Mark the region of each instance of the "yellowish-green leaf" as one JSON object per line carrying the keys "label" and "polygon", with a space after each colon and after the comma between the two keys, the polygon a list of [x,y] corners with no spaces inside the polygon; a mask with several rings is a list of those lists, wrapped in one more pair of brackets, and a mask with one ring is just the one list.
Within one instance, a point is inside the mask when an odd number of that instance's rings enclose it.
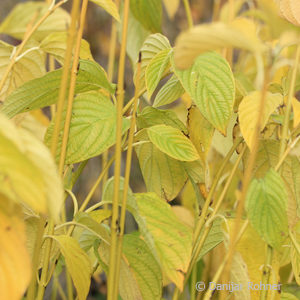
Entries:
{"label": "yellowish-green leaf", "polygon": [[[13,36],[14,38],[21,39],[23,38],[29,24],[33,25],[39,21],[49,8],[49,4],[44,1],[35,2],[29,1],[30,2],[20,3],[14,7],[14,8],[2,23],[0,26],[0,32]],[[58,8],[45,20],[33,35],[34,39],[41,40],[49,34],[54,32],[67,31],[70,21],[70,17],[68,13],[62,8]]]}
{"label": "yellowish-green leaf", "polygon": [[161,269],[158,263],[145,242],[135,234],[128,234],[124,236],[123,252],[125,256],[128,261],[128,264],[134,275],[137,281],[143,300],[161,299],[162,285],[162,278]]}
{"label": "yellowish-green leaf", "polygon": [[299,1],[297,0],[279,0],[279,5],[281,14],[290,22],[297,26],[300,26],[300,14]]}
{"label": "yellowish-green leaf", "polygon": [[146,193],[142,194],[135,194],[140,214],[145,218],[148,231],[150,232],[153,237],[157,253],[160,260],[161,266],[164,273],[180,290],[183,290],[184,273],[186,272],[190,261],[192,240],[192,229],[188,226],[182,223],[176,216],[172,210],[170,205],[153,193]]}
{"label": "yellowish-green leaf", "polygon": [[[253,142],[254,134],[259,114],[260,105],[262,98],[262,93],[259,91],[255,91],[244,97],[240,104],[238,113],[240,125],[241,132],[250,150],[253,148]],[[268,91],[266,95],[265,104],[261,125],[261,129],[263,130],[267,123],[270,116],[275,110],[283,102],[283,98],[281,94],[273,94]]]}
{"label": "yellowish-green leaf", "polygon": [[[17,89],[8,97],[3,106],[2,110],[7,116],[12,117],[19,113],[36,109],[51,105],[57,102],[62,73],[62,68],[48,73],[44,76],[30,81],[21,86]],[[106,73],[102,67],[95,62],[87,60],[80,60],[80,64],[78,74],[76,80],[75,94],[86,92],[92,90],[99,90],[103,88],[112,93],[114,92],[115,87],[108,81]]]}
{"label": "yellowish-green leaf", "polygon": [[146,85],[148,93],[148,98],[150,99],[159,82],[163,76],[169,69],[171,65],[170,64],[170,59],[171,49],[166,49],[159,52],[159,53],[154,56],[148,65],[145,72]]}
{"label": "yellowish-green leaf", "polygon": [[91,0],[89,1],[93,2],[101,7],[105,10],[118,21],[120,21],[120,18],[118,10],[116,4],[111,0]]}
{"label": "yellowish-green leaf", "polygon": [[294,275],[296,281],[299,286],[300,284],[300,254],[298,253],[296,248],[295,248],[293,244],[291,247],[291,262]]}
{"label": "yellowish-green leaf", "polygon": [[205,163],[207,154],[210,148],[214,130],[213,126],[205,119],[198,108],[193,106],[189,109],[188,118],[188,124],[189,136],[191,140],[195,146],[202,161]]}
{"label": "yellowish-green leaf", "polygon": [[[0,256],[0,298],[3,300],[19,300],[24,294],[28,286],[31,279],[31,261],[26,248],[26,242],[25,227],[23,221],[23,217],[19,206],[11,202],[0,193],[0,249],[1,247]],[[1,143],[1,149],[5,146]]]}
{"label": "yellowish-green leaf", "polygon": [[298,300],[299,298],[295,296],[294,295],[289,293],[283,292],[281,295],[280,300]]}
{"label": "yellowish-green leaf", "polygon": [[[32,49],[16,62],[8,76],[3,88],[0,93],[0,99],[3,101],[12,91],[26,82],[35,78],[43,76],[46,72],[45,67],[45,57],[41,50],[37,49],[38,43],[31,41],[25,46],[23,53],[27,50]],[[14,46],[13,46],[2,41],[0,41],[0,80],[1,80],[11,60],[11,56],[14,51]]]}
{"label": "yellowish-green leaf", "polygon": [[174,75],[167,81],[167,82],[159,91],[156,96],[153,105],[153,107],[158,107],[172,103],[184,94],[184,89],[179,79]]}
{"label": "yellowish-green leaf", "polygon": [[[159,53],[163,50],[171,48],[170,44],[167,38],[161,34],[160,33],[156,33],[151,35],[145,40],[141,49],[140,48],[142,62],[141,65],[140,85],[140,89],[141,89],[146,86],[145,85],[145,75],[146,69],[152,59]],[[137,74],[135,72],[135,78]]]}
{"label": "yellowish-green leaf", "polygon": [[[81,93],[75,98],[72,111],[72,117],[70,127],[66,156],[66,164],[76,163],[98,155],[102,153],[115,143],[116,137],[116,108],[112,103],[109,98],[100,92],[92,91],[91,92]],[[48,129],[45,138],[46,144],[50,146],[54,125],[54,119]],[[56,159],[59,159],[62,142],[62,136],[61,134],[58,143],[58,149]],[[123,134],[129,127],[129,120],[124,118],[123,121]],[[62,120],[60,129],[63,133],[64,123]],[[63,113],[63,120],[65,119],[66,113],[66,108]]]}
{"label": "yellowish-green leaf", "polygon": [[69,236],[63,235],[57,235],[51,237],[56,240],[59,244],[61,252],[65,259],[67,269],[71,277],[77,292],[78,298],[80,300],[86,300],[89,290],[92,271],[92,267],[88,256],[80,247],[77,241],[73,238]]}
{"label": "yellowish-green leaf", "polygon": [[137,125],[139,129],[146,128],[156,125],[163,124],[176,128],[183,132],[185,134],[187,134],[187,129],[174,112],[170,110],[162,110],[154,108],[150,106],[146,106],[143,110],[137,117]]}
{"label": "yellowish-green leaf", "polygon": [[161,151],[173,158],[182,161],[193,161],[199,159],[199,155],[198,155],[197,151],[191,141],[179,130],[175,128],[169,126],[163,125],[156,125],[148,128],[147,130],[150,141]]}
{"label": "yellowish-green leaf", "polygon": [[180,0],[163,0],[163,2],[165,6],[167,13],[171,20],[172,19],[173,19],[178,9],[180,4]]}
{"label": "yellowish-green leaf", "polygon": [[243,288],[238,288],[234,291],[235,299],[251,300],[250,289],[248,289],[249,276],[248,273],[247,266],[239,252],[236,252],[233,257],[232,266],[231,264],[230,273],[230,278],[232,283],[237,284]]}
{"label": "yellowish-green leaf", "polygon": [[[67,46],[67,33],[65,32],[57,32],[49,35],[44,39],[43,40],[40,45],[40,49],[41,49],[45,52],[52,55],[62,66],[64,62],[65,53]],[[82,39],[81,42],[80,53],[79,55],[80,59],[87,60],[93,60],[92,54],[91,53],[89,44],[86,40]]]}
{"label": "yellowish-green leaf", "polygon": [[232,114],[235,97],[235,85],[233,75],[229,65],[223,57],[215,52],[210,52],[198,56],[193,65],[189,69],[182,71],[175,67],[175,73],[180,80],[184,88],[189,94],[197,106],[204,117],[218,130],[225,135],[228,122]]}
{"label": "yellowish-green leaf", "polygon": [[147,136],[141,137],[143,136],[139,135],[139,141],[145,142],[135,147],[139,163],[146,186],[148,192],[155,192],[159,196],[169,201],[173,200],[179,193],[187,179],[187,175],[185,171],[184,167],[181,162],[174,159],[162,152],[156,147],[148,141]]}
{"label": "yellowish-green leaf", "polygon": [[[231,18],[230,16],[231,12],[230,13],[231,7],[231,3],[227,2],[222,5],[222,7],[220,13],[220,18],[219,16],[220,21],[224,22],[224,23],[228,22]],[[245,0],[235,0],[233,6],[234,4],[234,15],[237,15],[238,13],[241,9],[245,2]]]}
{"label": "yellowish-green leaf", "polygon": [[198,25],[180,35],[176,41],[174,58],[177,67],[183,69],[189,68],[193,63],[194,59],[200,54],[209,51],[215,50],[226,47],[234,47],[248,50],[255,53],[262,52],[264,48],[257,35],[253,40],[252,35],[247,34],[245,35],[246,30],[243,30],[234,24],[227,24],[218,22],[216,23],[204,24]]}
{"label": "yellowish-green leaf", "polygon": [[288,195],[285,189],[284,183],[280,175],[271,168],[267,173],[264,178],[252,180],[247,195],[246,204],[246,208],[250,222],[264,240],[273,247],[279,248],[284,240],[287,236],[288,227],[287,210]]}
{"label": "yellowish-green leaf", "polygon": [[292,100],[292,104],[294,116],[293,118],[294,122],[294,128],[296,128],[300,123],[300,102],[297,98],[293,97]]}
{"label": "yellowish-green leaf", "polygon": [[150,0],[152,1],[144,0],[131,0],[130,3],[130,9],[133,14],[138,21],[148,30],[152,32],[161,32],[162,5],[160,0]]}
{"label": "yellowish-green leaf", "polygon": [[63,201],[63,192],[62,183],[57,171],[57,169],[50,152],[44,144],[27,131],[22,128],[16,128],[13,122],[0,114],[0,133],[1,145],[7,145],[0,148],[1,156],[1,169],[3,173],[1,177],[1,192],[5,194],[12,199],[16,201],[21,202],[37,212],[49,213],[57,222],[59,215]]}

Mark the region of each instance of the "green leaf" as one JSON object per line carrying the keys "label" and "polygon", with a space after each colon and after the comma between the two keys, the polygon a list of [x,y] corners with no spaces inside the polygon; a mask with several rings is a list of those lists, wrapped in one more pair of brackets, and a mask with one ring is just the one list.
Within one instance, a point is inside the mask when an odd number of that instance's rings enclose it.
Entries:
{"label": "green leaf", "polygon": [[[46,13],[49,8],[49,4],[42,1],[38,2],[29,1],[31,2],[21,3],[17,4],[2,23],[0,26],[0,33],[2,33],[10,35],[17,39],[23,39],[25,33],[29,24],[33,25],[40,20],[42,16]],[[57,8],[41,25],[33,35],[33,38],[37,40],[41,40],[49,34],[55,32],[67,31],[70,21],[70,16],[65,10],[61,8]]]}
{"label": "green leaf", "polygon": [[63,235],[57,235],[51,237],[56,240],[59,244],[62,254],[65,259],[67,269],[71,277],[77,292],[78,300],[85,300],[88,295],[90,287],[90,280],[92,273],[92,267],[89,258],[85,252],[81,249],[77,241],[73,238],[69,236]]}
{"label": "green leaf", "polygon": [[207,154],[211,146],[214,130],[213,126],[205,119],[198,108],[194,106],[191,106],[188,112],[188,124],[189,136],[191,140],[195,146],[202,161],[205,165]]}
{"label": "green leaf", "polygon": [[[101,154],[114,144],[116,139],[116,108],[107,96],[104,95],[100,92],[93,91],[80,94],[75,98],[72,111],[72,117],[70,127],[65,163],[70,164],[82,161]],[[54,121],[53,119],[45,135],[45,141],[48,146],[50,145],[54,126]],[[62,134],[60,134],[56,159],[59,160],[62,141]],[[129,127],[129,120],[124,118],[122,132],[124,133]],[[60,131],[63,132],[64,125],[64,121],[61,121]],[[66,110],[64,110],[62,120],[65,120]]]}
{"label": "green leaf", "polygon": [[227,61],[220,55],[214,52],[210,52],[198,56],[193,65],[189,69],[182,71],[174,67],[175,74],[177,75],[186,91],[187,91],[197,106],[204,117],[218,130],[225,135],[227,126],[233,111],[233,107],[235,98],[235,87],[233,75]]}
{"label": "green leaf", "polygon": [[170,110],[162,110],[154,108],[150,106],[146,106],[143,110],[137,117],[137,125],[139,129],[146,128],[156,125],[163,124],[176,128],[187,134],[187,129],[183,123],[182,123],[174,112]]}
{"label": "green leaf", "polygon": [[63,194],[62,183],[57,171],[56,166],[48,149],[36,138],[28,132],[23,129],[18,129],[13,123],[0,113],[0,167],[1,171],[0,180],[0,192],[16,202],[20,202],[28,209],[33,209],[34,211],[46,214],[50,212],[51,216],[57,221],[63,200]]}
{"label": "green leaf", "polygon": [[[62,72],[62,68],[48,73],[44,76],[30,81],[26,83],[14,91],[6,100],[2,108],[2,111],[11,118],[19,113],[36,109],[51,105],[57,102],[61,80]],[[109,83],[105,71],[101,66],[94,62],[86,60],[80,60],[80,65],[76,81],[75,94],[86,92],[92,90],[98,90],[103,88],[112,93],[114,92],[114,86]]]}
{"label": "green leaf", "polygon": [[[147,67],[151,61],[157,54],[166,49],[171,49],[170,43],[166,37],[159,33],[158,33],[150,35],[143,44],[142,48],[140,49],[142,61],[141,64],[140,85],[140,89],[142,90],[145,86],[145,74]],[[136,79],[136,73],[135,71],[135,81]]]}
{"label": "green leaf", "polygon": [[170,205],[153,193],[145,193],[143,194],[135,194],[139,210],[141,216],[145,218],[147,227],[148,230],[153,237],[157,253],[160,260],[162,269],[164,273],[171,281],[175,283],[181,291],[183,288],[184,274],[187,270],[190,259],[192,247],[192,229],[180,221],[172,210]]}
{"label": "green leaf", "polygon": [[146,143],[140,144],[135,147],[141,170],[148,192],[155,192],[159,196],[169,201],[173,200],[179,193],[184,185],[187,179],[187,175],[185,171],[184,165],[179,161],[174,159],[162,152],[150,142],[147,142],[147,138],[146,131],[138,136],[140,141],[146,141]]}
{"label": "green leaf", "polygon": [[163,125],[154,125],[156,126],[148,127],[147,131],[150,141],[161,151],[173,158],[182,161],[193,161],[199,159],[199,155],[198,155],[197,151],[191,141],[179,130],[175,128],[169,126]]}
{"label": "green leaf", "polygon": [[278,249],[283,241],[287,237],[288,225],[287,215],[286,213],[288,196],[282,179],[279,174],[272,169],[270,169],[263,179],[254,179],[251,183],[247,194],[246,203],[246,208],[250,222],[263,239],[270,245]]}
{"label": "green leaf", "polygon": [[159,82],[163,76],[169,70],[170,66],[170,59],[171,49],[166,49],[161,51],[153,57],[146,69],[145,73],[146,85],[148,92],[148,98],[150,99],[157,86]]}
{"label": "green leaf", "polygon": [[145,0],[131,0],[130,3],[130,9],[133,14],[138,21],[148,30],[152,32],[160,32],[161,30],[162,7],[160,0],[153,0],[149,1]]}
{"label": "green leaf", "polygon": [[[253,139],[256,125],[259,114],[260,106],[262,95],[260,91],[254,91],[249,94],[245,97],[243,99],[239,106],[239,110],[238,114],[239,118],[241,132],[250,150],[253,148]],[[274,111],[283,101],[283,96],[280,94],[273,94],[267,91],[263,116],[261,124],[262,131],[266,125],[268,121],[270,116]]]}
{"label": "green leaf", "polygon": [[294,295],[289,293],[283,292],[280,297],[280,300],[299,300],[299,298],[295,296]]}
{"label": "green leaf", "polygon": [[89,1],[93,2],[101,7],[105,10],[118,21],[120,21],[120,18],[116,4],[111,0],[91,0]]}
{"label": "green leaf", "polygon": [[[67,46],[67,33],[65,32],[57,32],[49,35],[44,39],[43,40],[40,45],[40,49],[41,49],[45,52],[52,55],[61,65],[63,65]],[[82,38],[81,43],[80,51],[79,55],[80,59],[85,60],[89,60],[93,61],[93,59],[92,55],[90,51],[90,46],[88,42]]]}
{"label": "green leaf", "polygon": [[[10,72],[8,76],[4,86],[0,93],[0,99],[3,100],[14,90],[26,82],[33,79],[40,77],[44,75],[46,71],[45,66],[45,57],[40,49],[33,48],[38,46],[38,43],[34,41],[29,41],[25,47],[23,53],[29,49],[33,49],[17,61],[15,63],[13,68]],[[11,60],[11,56],[15,48],[15,47],[0,40],[0,80],[1,80]]]}
{"label": "green leaf", "polygon": [[159,91],[156,96],[153,105],[153,107],[158,107],[169,104],[173,102],[183,95],[185,91],[181,84],[180,80],[174,75],[167,81],[167,82]]}
{"label": "green leaf", "polygon": [[162,276],[160,267],[158,263],[145,242],[135,234],[127,234],[124,236],[123,247],[123,252],[125,256],[128,261],[130,268],[134,274],[141,292],[142,299],[145,300],[161,299],[162,287]]}

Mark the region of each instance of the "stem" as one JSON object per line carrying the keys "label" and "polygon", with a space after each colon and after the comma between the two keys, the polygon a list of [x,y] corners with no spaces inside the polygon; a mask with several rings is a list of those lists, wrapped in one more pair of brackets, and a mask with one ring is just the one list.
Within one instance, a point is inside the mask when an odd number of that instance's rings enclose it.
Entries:
{"label": "stem", "polygon": [[[272,247],[268,245],[267,248],[267,253],[265,267],[264,265],[262,280],[262,284],[268,284],[269,282],[270,275],[271,271],[271,267],[273,255],[273,249]],[[262,289],[260,295],[260,300],[265,300],[267,299],[268,289]]]}
{"label": "stem", "polygon": [[64,271],[66,272],[66,276],[67,290],[67,294],[68,300],[73,300],[73,291],[72,280],[70,275],[67,269]]}
{"label": "stem", "polygon": [[[71,73],[70,81],[70,85],[68,97],[68,102],[64,128],[62,144],[59,165],[59,170],[62,171],[64,167],[68,140],[70,126],[72,114],[72,108],[74,99],[75,87],[76,85],[77,71],[79,59],[81,43],[84,27],[87,9],[88,4],[88,0],[83,0],[82,5],[80,16],[80,22],[75,48]],[[73,45],[76,33],[76,22],[72,31],[72,41],[70,37],[70,45]],[[73,47],[70,47],[70,60],[72,57]],[[69,65],[67,62],[67,66]]]}
{"label": "stem", "polygon": [[131,167],[133,147],[133,143],[136,124],[136,116],[138,104],[138,96],[140,83],[141,65],[141,53],[140,51],[138,64],[137,69],[136,85],[134,99],[134,103],[128,139],[128,148],[127,153],[125,170],[124,185],[122,199],[121,211],[120,220],[120,231],[118,237],[118,242],[116,267],[115,274],[116,278],[119,278],[120,274],[121,260],[123,242],[123,238],[125,229],[125,225],[126,211],[129,183]]}
{"label": "stem", "polygon": [[280,143],[280,153],[279,157],[281,157],[285,150],[288,140],[288,132],[290,115],[292,103],[292,99],[294,96],[296,81],[297,73],[299,64],[300,54],[300,43],[297,48],[296,54],[296,58],[294,66],[291,80],[290,84],[288,97],[287,101],[287,105],[284,117],[283,129],[282,130],[282,135]]}
{"label": "stem", "polygon": [[191,10],[189,2],[189,0],[183,0],[184,5],[187,18],[189,30],[190,29],[193,27],[193,21],[192,17]]}
{"label": "stem", "polygon": [[191,279],[190,293],[191,297],[190,295],[190,300],[195,300],[196,298],[196,292],[195,287],[197,280],[197,265],[195,265],[192,270]]}
{"label": "stem", "polygon": [[240,198],[238,203],[237,210],[235,225],[234,226],[232,239],[228,251],[229,255],[228,260],[226,264],[224,276],[225,283],[228,281],[230,268],[232,262],[234,250],[236,244],[235,240],[238,234],[242,217],[244,210],[245,202],[248,189],[252,176],[252,172],[255,162],[259,146],[259,135],[261,131],[261,126],[264,110],[266,99],[267,90],[269,79],[269,71],[267,71],[265,77],[263,88],[261,95],[261,100],[259,109],[259,113],[256,124],[253,140],[253,147],[250,152],[250,156],[247,162],[246,167],[247,165],[244,175],[242,183],[242,189]]}
{"label": "stem", "polygon": [[[71,23],[69,31],[69,36],[68,38],[64,64],[60,90],[59,95],[56,115],[54,127],[53,135],[51,143],[51,152],[54,158],[56,158],[56,153],[59,135],[60,123],[61,122],[64,103],[68,80],[68,74],[72,56],[72,50],[76,32],[76,25],[78,17],[79,12],[80,0],[74,0],[73,2],[71,14]],[[44,296],[45,288],[47,286],[48,270],[49,266],[51,249],[52,245],[52,239],[47,239],[45,242],[45,254],[43,260],[43,264],[41,278],[37,296],[36,300],[42,300]],[[49,222],[48,235],[52,235],[54,231],[54,222],[50,218]],[[59,167],[59,172],[62,176],[63,173],[63,169]],[[28,38],[28,34],[23,42]],[[63,3],[66,1],[60,1]],[[54,6],[55,8],[58,4]]]}
{"label": "stem", "polygon": [[125,0],[124,3],[123,26],[122,27],[122,38],[120,54],[118,75],[117,96],[117,118],[116,141],[116,156],[114,176],[114,193],[112,207],[111,236],[111,243],[109,259],[108,282],[108,300],[116,300],[118,295],[119,278],[115,277],[116,269],[117,247],[118,247],[117,240],[118,227],[119,211],[119,191],[120,185],[121,163],[121,156],[122,150],[121,146],[122,138],[122,122],[123,112],[122,114],[124,99],[124,84],[125,62],[126,55],[127,33],[128,26],[129,8],[130,0]]}
{"label": "stem", "polygon": [[6,80],[16,61],[16,59],[22,52],[25,46],[33,34],[46,19],[59,7],[67,1],[63,0],[59,2],[45,13],[41,18],[28,32],[24,37],[23,41],[22,42],[18,47],[16,51],[10,61],[10,63],[4,73],[2,78],[0,82],[0,92],[3,88]]}

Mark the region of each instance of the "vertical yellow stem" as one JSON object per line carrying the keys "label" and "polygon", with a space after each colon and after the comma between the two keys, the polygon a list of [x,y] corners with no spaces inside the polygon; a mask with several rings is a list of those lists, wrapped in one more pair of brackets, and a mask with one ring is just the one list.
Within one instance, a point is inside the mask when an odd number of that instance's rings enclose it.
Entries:
{"label": "vertical yellow stem", "polygon": [[[127,203],[127,199],[129,184],[132,157],[133,147],[133,142],[136,123],[136,115],[138,104],[138,99],[140,82],[141,66],[141,52],[139,58],[137,69],[137,79],[135,91],[133,108],[131,121],[128,140],[128,145],[125,170],[124,185],[122,199],[121,211],[120,222],[120,232],[118,238],[117,260],[116,263],[116,278],[119,278],[120,274],[121,257],[122,253],[123,239],[125,227],[126,207]],[[115,290],[118,291],[118,289]]]}
{"label": "vertical yellow stem", "polygon": [[189,2],[189,0],[183,0],[184,5],[187,17],[188,25],[189,29],[193,27],[193,22],[191,10]]}
{"label": "vertical yellow stem", "polygon": [[119,214],[119,190],[120,186],[121,164],[121,156],[122,148],[121,150],[122,134],[122,114],[124,99],[124,84],[125,62],[126,54],[127,32],[128,24],[129,8],[130,0],[125,0],[124,3],[123,26],[122,29],[122,39],[119,63],[118,79],[117,92],[117,119],[116,142],[116,156],[114,178],[114,192],[112,208],[111,235],[111,243],[109,260],[108,281],[108,300],[115,300],[117,296],[116,297],[115,289],[118,290],[119,284],[119,278],[115,277],[116,271],[117,247],[118,247],[117,238],[119,228],[118,224]]}

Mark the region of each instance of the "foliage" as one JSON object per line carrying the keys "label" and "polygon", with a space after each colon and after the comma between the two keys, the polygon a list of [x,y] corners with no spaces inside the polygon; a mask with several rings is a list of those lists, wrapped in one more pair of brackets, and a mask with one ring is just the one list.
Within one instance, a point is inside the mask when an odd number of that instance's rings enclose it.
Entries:
{"label": "foliage", "polygon": [[[300,299],[295,285],[300,284],[300,151],[298,143],[300,132],[300,30],[300,9],[298,0],[255,1],[231,0],[221,5],[221,1],[214,1],[214,15],[211,22],[193,26],[193,17],[189,1],[151,0],[128,1],[90,0],[108,14],[113,21],[107,72],[94,58],[88,41],[82,38],[88,1],[73,0],[71,14],[64,7],[65,0],[49,3],[39,1],[19,3],[0,24],[0,34],[22,41],[17,45],[0,40],[0,300],[44,300],[46,289],[54,300],[59,292],[61,298],[85,300],[89,295],[92,279],[105,272],[107,280],[107,300],[161,299],[164,295],[178,299],[201,299],[196,289],[199,282],[233,283],[244,287],[235,291],[205,289],[203,299],[278,299]],[[85,199],[81,202],[74,186],[84,177],[83,168],[95,157],[103,158],[100,173]],[[189,29],[181,32],[173,46],[165,34],[163,24],[176,17],[179,10],[186,12]],[[131,171],[135,154],[144,182],[142,189],[135,191]],[[133,87],[124,87],[126,54],[131,62]],[[249,289],[249,284],[278,285],[279,281],[283,286],[281,295],[277,290]],[[91,200],[101,182],[103,189],[99,200],[93,204]],[[113,82],[115,66],[118,57],[118,83]],[[69,213],[67,200],[73,202],[73,214]],[[66,290],[61,286],[62,276],[66,277]],[[115,51],[119,36],[120,52]],[[134,219],[133,226],[124,221]],[[109,171],[114,165],[114,177]]]}

